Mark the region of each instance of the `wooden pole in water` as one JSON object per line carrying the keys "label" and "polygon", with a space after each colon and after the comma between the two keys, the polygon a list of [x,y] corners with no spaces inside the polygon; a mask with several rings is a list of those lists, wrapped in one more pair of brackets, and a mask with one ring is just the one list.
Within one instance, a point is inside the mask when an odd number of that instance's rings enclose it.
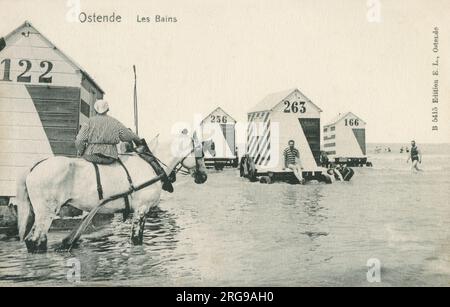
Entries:
{"label": "wooden pole in water", "polygon": [[137,94],[137,80],[136,67],[137,66],[133,65],[134,77],[135,81],[134,86],[134,116],[135,132],[138,136],[139,135],[138,126],[138,113]]}

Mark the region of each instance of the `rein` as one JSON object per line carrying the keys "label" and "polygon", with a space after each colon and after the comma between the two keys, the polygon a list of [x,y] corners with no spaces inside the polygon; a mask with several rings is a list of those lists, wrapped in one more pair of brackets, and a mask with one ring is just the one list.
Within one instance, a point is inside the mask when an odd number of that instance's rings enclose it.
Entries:
{"label": "rein", "polygon": [[[190,173],[189,171],[182,169],[184,168],[188,169],[183,165],[183,161],[188,157],[184,157],[174,168],[175,174],[179,173],[179,172],[184,175],[189,175]],[[157,157],[154,155],[152,156],[162,165],[167,168],[168,168],[168,165],[163,162]],[[140,154],[148,155],[148,153],[142,153]],[[192,150],[190,153],[191,153],[194,151]],[[178,166],[179,164],[179,168]]]}
{"label": "rein", "polygon": [[[189,155],[195,152],[196,151],[196,147],[194,141],[192,139],[193,147],[187,156],[184,157],[181,161],[177,163],[172,171],[172,172],[175,171],[175,174],[182,173],[180,174],[186,175],[190,175],[190,173],[187,168],[184,164],[185,159],[187,159]],[[199,169],[198,159],[203,158],[204,156],[203,147],[202,149],[202,156],[199,158],[195,157],[196,163],[196,171],[200,170]],[[168,168],[168,165],[166,164],[157,157],[154,155],[152,156],[161,164],[167,168]],[[145,154],[147,153],[142,153]]]}

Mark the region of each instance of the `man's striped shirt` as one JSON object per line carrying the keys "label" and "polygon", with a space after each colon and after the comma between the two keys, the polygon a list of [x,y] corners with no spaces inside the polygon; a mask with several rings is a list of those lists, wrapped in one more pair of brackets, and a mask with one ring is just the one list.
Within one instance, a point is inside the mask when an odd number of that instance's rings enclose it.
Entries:
{"label": "man's striped shirt", "polygon": [[294,164],[296,164],[296,158],[299,158],[299,151],[295,148],[292,149],[289,147],[284,150],[285,165]]}
{"label": "man's striped shirt", "polygon": [[127,128],[117,120],[107,115],[99,115],[92,117],[84,124],[82,126],[77,136],[75,143],[80,155],[84,154],[88,155],[97,154],[102,154],[112,158],[117,159],[118,153],[116,145],[122,142],[138,141],[140,139],[137,135]]}

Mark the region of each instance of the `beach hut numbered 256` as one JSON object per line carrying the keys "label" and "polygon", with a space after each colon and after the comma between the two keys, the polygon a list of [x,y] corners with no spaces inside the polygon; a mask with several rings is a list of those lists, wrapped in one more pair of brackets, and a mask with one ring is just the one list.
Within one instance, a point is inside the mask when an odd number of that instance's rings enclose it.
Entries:
{"label": "beach hut numbered 256", "polygon": [[15,197],[15,184],[17,176],[38,161],[53,155],[76,156],[74,141],[80,126],[93,112],[92,106],[96,100],[103,97],[103,91],[83,69],[63,53],[28,22],[25,23],[0,40],[0,197]]}
{"label": "beach hut numbered 256", "polygon": [[248,113],[248,124],[246,153],[248,157],[251,157],[257,170],[257,175],[266,175],[283,177],[292,172],[284,169],[285,164],[283,152],[288,146],[288,142],[293,139],[295,146],[299,151],[302,164],[304,168],[303,174],[305,179],[315,179],[321,174],[321,170],[318,166],[320,159],[320,115],[322,110],[308,98],[299,89],[291,89],[286,91],[271,94],[266,97],[252,109]]}
{"label": "beach hut numbered 256", "polygon": [[230,166],[237,167],[238,163],[238,159],[236,149],[236,132],[235,130],[236,120],[223,110],[222,108],[218,107],[213,111],[201,122],[201,126],[203,138],[211,138],[214,143],[215,151],[216,154],[214,158],[207,151],[205,154],[205,162],[207,166],[213,166],[217,169],[221,169],[225,166]]}
{"label": "beach hut numbered 256", "polygon": [[348,112],[344,114],[340,114],[323,127],[323,148],[329,158],[330,162],[338,164],[346,164],[350,166],[354,166],[371,165],[367,162],[366,149],[366,138],[365,136],[366,122],[351,112]]}

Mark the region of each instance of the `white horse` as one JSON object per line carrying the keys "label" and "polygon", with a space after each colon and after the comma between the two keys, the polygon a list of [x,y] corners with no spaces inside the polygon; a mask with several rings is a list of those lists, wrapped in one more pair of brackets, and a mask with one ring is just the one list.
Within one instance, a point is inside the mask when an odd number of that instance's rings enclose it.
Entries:
{"label": "white horse", "polygon": [[[95,209],[99,203],[99,193],[94,165],[80,158],[71,158],[58,156],[49,158],[36,165],[19,180],[16,199],[18,212],[18,218],[19,236],[21,241],[25,241],[28,251],[32,253],[47,251],[47,234],[54,219],[63,205],[70,205],[84,211],[99,210],[100,213],[114,213],[122,211],[129,205],[129,211],[134,212],[132,225],[131,238],[132,243],[136,245],[142,244],[144,227],[146,216],[150,209],[159,204],[162,188],[161,180],[148,185],[156,176],[153,168],[136,153],[119,156],[129,174],[131,185],[124,169],[118,162],[111,165],[99,165],[99,170],[103,195],[103,199],[114,198],[99,209]],[[195,183],[202,184],[207,180],[206,170],[203,158],[203,146],[194,133],[192,138],[187,135],[178,136],[171,144],[169,157],[160,157],[164,161],[168,162],[165,169],[167,174],[184,167],[195,179]],[[126,193],[128,200],[124,197],[114,197],[121,194]]]}

